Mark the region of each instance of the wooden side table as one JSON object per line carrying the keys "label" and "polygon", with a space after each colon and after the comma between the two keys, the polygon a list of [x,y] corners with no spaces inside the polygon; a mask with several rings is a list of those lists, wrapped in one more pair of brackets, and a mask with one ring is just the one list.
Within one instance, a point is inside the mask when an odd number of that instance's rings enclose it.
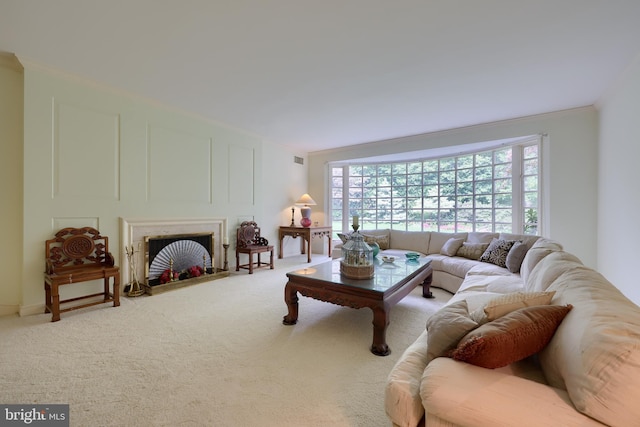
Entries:
{"label": "wooden side table", "polygon": [[[283,240],[285,236],[290,236],[294,238],[301,237],[300,245],[301,249],[301,254],[307,253],[308,257],[308,262],[311,262],[311,240],[316,237],[322,238],[327,236],[328,240],[328,256],[331,257],[332,231],[332,227],[330,226],[309,227],[287,226],[279,226],[279,249],[278,258],[283,258]],[[306,243],[306,249],[305,246],[305,241]]]}

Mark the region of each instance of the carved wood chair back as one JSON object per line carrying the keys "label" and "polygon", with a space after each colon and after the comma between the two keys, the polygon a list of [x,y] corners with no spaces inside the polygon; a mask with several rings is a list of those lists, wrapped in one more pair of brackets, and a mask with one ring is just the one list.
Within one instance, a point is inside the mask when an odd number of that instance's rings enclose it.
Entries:
{"label": "carved wood chair back", "polygon": [[255,221],[243,221],[237,231],[237,248],[246,248],[252,246],[268,246],[268,241],[260,235],[260,228]]}
{"label": "carved wood chair back", "polygon": [[111,267],[115,264],[114,259],[109,250],[108,236],[102,236],[99,231],[92,227],[76,228],[63,228],[55,234],[55,238],[46,241],[46,272],[49,274],[62,272],[66,270],[92,266],[90,265]]}

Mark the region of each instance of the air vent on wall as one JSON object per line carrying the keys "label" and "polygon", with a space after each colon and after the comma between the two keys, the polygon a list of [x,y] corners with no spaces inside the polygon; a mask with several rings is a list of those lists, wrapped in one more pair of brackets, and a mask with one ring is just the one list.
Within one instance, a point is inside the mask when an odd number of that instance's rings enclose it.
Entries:
{"label": "air vent on wall", "polygon": [[294,162],[298,164],[303,165],[304,163],[304,159],[302,157],[294,156]]}

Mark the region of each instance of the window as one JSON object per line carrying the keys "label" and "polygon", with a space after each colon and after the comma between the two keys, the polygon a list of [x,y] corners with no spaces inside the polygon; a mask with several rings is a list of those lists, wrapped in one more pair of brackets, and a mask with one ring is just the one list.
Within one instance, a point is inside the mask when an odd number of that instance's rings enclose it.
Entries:
{"label": "window", "polygon": [[402,162],[365,164],[330,164],[331,180],[330,187],[331,201],[330,205],[333,229],[347,231],[350,227],[351,217],[358,213],[362,229],[382,229],[387,228],[411,231],[476,232],[509,232],[527,234],[537,234],[539,230],[539,205],[540,147],[539,138],[529,139],[513,145],[501,146],[485,151],[461,154],[455,156]]}

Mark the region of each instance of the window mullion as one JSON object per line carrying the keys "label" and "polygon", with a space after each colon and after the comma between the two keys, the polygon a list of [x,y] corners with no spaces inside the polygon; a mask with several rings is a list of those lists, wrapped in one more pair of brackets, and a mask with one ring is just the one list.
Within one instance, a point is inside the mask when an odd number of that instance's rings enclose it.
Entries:
{"label": "window mullion", "polygon": [[523,212],[524,201],[523,182],[524,176],[522,167],[523,165],[523,150],[522,146],[514,146],[512,149],[512,226],[513,232],[519,234],[524,232],[524,210]]}

